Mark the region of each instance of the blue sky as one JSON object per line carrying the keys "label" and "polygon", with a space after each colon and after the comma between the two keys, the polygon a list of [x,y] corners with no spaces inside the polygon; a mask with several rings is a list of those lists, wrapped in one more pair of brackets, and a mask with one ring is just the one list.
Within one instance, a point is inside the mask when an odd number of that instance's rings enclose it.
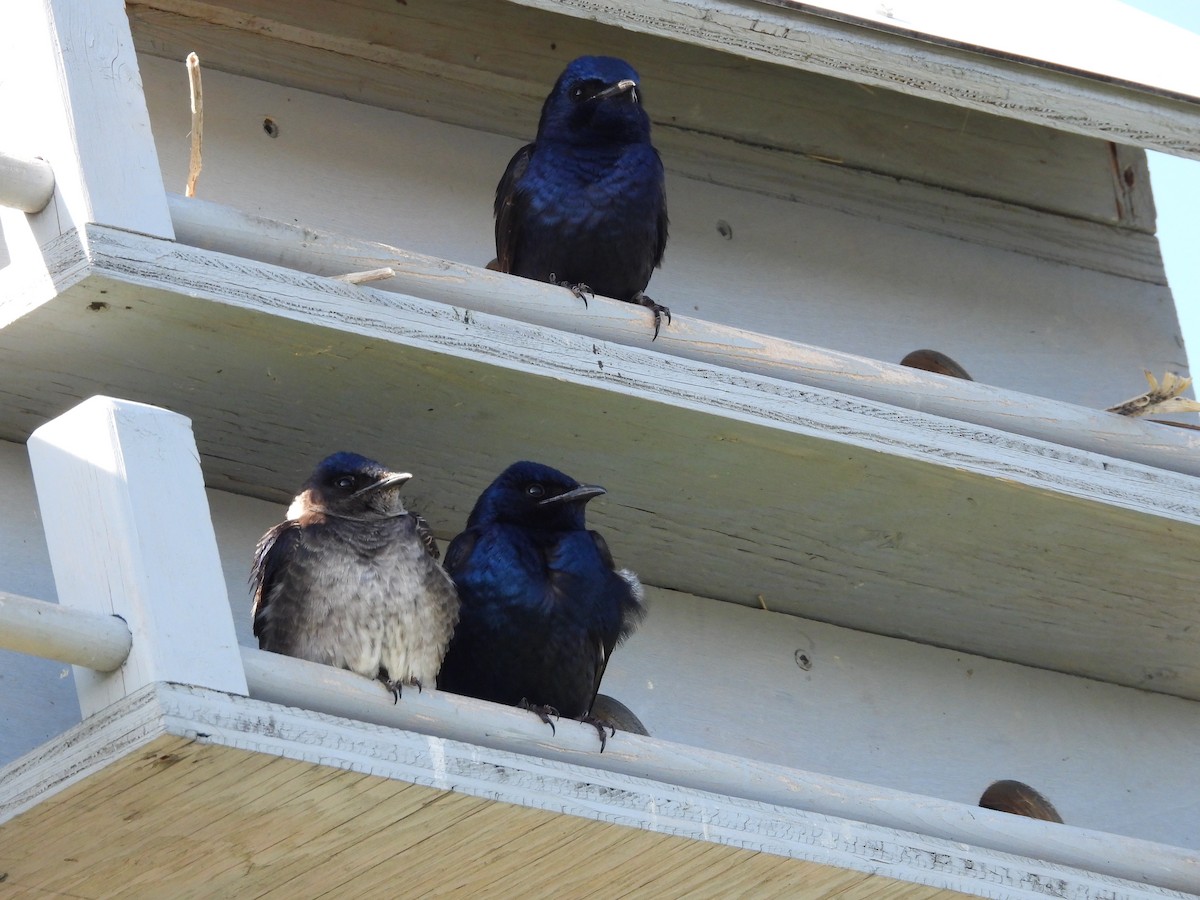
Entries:
{"label": "blue sky", "polygon": [[[1191,360],[1193,373],[1200,376],[1200,239],[1200,162],[1149,151],[1149,166],[1158,219],[1158,235],[1169,281],[1174,296],[1183,334]],[[1200,34],[1200,0],[1125,0],[1127,5],[1140,9],[1166,21]],[[1179,60],[1180,65],[1196,65],[1196,60]]]}

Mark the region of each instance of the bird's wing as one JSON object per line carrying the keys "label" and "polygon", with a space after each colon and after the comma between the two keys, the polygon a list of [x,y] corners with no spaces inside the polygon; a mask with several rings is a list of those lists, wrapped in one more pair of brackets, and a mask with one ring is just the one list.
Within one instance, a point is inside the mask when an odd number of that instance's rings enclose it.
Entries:
{"label": "bird's wing", "polygon": [[617,569],[610,550],[604,538],[597,531],[588,531],[605,565],[617,575],[625,584],[627,591],[621,605],[621,625],[614,641],[606,647],[605,657],[612,652],[613,647],[631,634],[646,613],[644,594],[644,590],[636,574],[628,569]]}
{"label": "bird's wing", "polygon": [[663,194],[658,213],[656,226],[656,243],[653,260],[653,267],[657,268],[661,265],[667,243],[669,222],[665,193],[665,185],[660,179],[660,189]]}
{"label": "bird's wing", "polygon": [[425,519],[419,514],[410,512],[415,523],[418,536],[424,545],[429,555],[435,560],[440,559],[440,552],[437,545],[436,539],[430,527]]}
{"label": "bird's wing", "polygon": [[266,533],[256,546],[251,569],[250,582],[253,592],[252,610],[253,632],[256,637],[260,637],[266,623],[266,613],[273,586],[282,575],[300,535],[300,527],[297,521],[288,519],[278,524]]}
{"label": "bird's wing", "polygon": [[513,272],[516,262],[517,248],[520,237],[520,229],[527,203],[523,193],[518,190],[518,186],[528,166],[534,147],[532,143],[524,146],[513,156],[497,187],[494,209],[497,264],[498,271],[509,273]]}
{"label": "bird's wing", "polygon": [[461,571],[467,564],[473,552],[477,538],[477,532],[473,530],[466,530],[452,540],[447,550],[443,568],[453,577],[456,571]]}
{"label": "bird's wing", "polygon": [[630,635],[645,614],[644,591],[636,575],[628,569],[617,570],[610,550],[603,536],[595,531],[588,531],[602,560],[608,568],[624,581],[628,589],[627,594],[622,600],[620,610],[621,621],[619,629],[614,633],[594,633],[593,637],[596,642],[598,653],[592,695],[588,708],[590,712],[601,683],[608,661],[616,645]]}
{"label": "bird's wing", "polygon": [[588,533],[592,539],[599,554],[606,567],[615,571],[615,562],[607,543],[601,534],[595,531],[589,531]]}

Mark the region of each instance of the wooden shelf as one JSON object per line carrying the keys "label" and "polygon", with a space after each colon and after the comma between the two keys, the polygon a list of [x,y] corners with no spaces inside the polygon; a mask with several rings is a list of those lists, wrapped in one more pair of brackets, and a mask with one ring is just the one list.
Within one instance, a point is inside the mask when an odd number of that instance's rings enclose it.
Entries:
{"label": "wooden shelf", "polygon": [[[284,502],[318,459],[337,448],[353,449],[416,473],[408,495],[443,538],[456,534],[479,491],[511,460],[535,457],[610,490],[591,510],[621,560],[651,584],[1040,667],[1191,698],[1200,697],[1200,614],[1191,596],[1200,524],[1200,482],[1196,478],[819,388],[808,387],[400,294],[389,294],[228,255],[90,226],[86,250],[66,239],[48,253],[59,287],[21,266],[6,269],[0,320],[0,437],[16,440],[89,395],[103,393],[159,405],[191,417],[210,486]],[[640,335],[645,325],[631,306],[598,300],[577,318],[612,319]],[[1011,394],[1012,413],[1036,418],[1066,406]],[[505,278],[563,303],[553,288]]]}
{"label": "wooden shelf", "polygon": [[[1197,855],[1169,846],[1026,818],[733,757],[636,735],[618,734],[603,755],[594,752],[595,730],[566,720],[558,737],[522,711],[432,691],[393,704],[362,679],[342,671],[250,650],[263,673],[290,699],[303,684],[302,706],[159,682],[141,689],[4,770],[0,786],[0,834],[11,857],[6,870],[11,887],[87,896],[148,886],[165,895],[270,891],[303,879],[305,892],[385,893],[403,880],[409,892],[429,888],[574,895],[601,881],[611,889],[635,872],[636,886],[666,897],[693,896],[699,879],[722,895],[743,890],[932,898],[1002,891],[1029,897],[1049,886],[1074,898],[1175,898],[1197,887]],[[581,857],[561,852],[564,842],[589,848]],[[490,728],[482,737],[472,728],[485,715]],[[337,712],[312,711],[332,699]]]}

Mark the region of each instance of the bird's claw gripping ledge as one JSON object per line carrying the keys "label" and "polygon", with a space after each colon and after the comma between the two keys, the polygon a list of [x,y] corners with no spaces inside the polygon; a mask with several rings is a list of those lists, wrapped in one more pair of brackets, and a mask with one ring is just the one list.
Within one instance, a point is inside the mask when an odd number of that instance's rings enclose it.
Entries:
{"label": "bird's claw gripping ledge", "polygon": [[[615,726],[606,719],[589,714],[579,719],[580,723],[592,725],[596,729],[600,742],[600,752],[603,753],[607,742],[607,738],[611,736],[615,736],[616,730]],[[610,732],[607,736],[605,733],[606,729]]]}
{"label": "bird's claw gripping ledge", "polygon": [[[402,695],[402,681],[394,680],[381,676],[379,680],[392,695],[394,704],[397,704]],[[412,678],[408,683],[417,687],[419,693],[423,693],[423,685],[420,679]]]}
{"label": "bird's claw gripping ledge", "polygon": [[556,729],[554,724],[550,717],[560,718],[559,713],[555,707],[547,705],[532,704],[524,697],[518,705],[519,708],[532,712],[538,716],[542,722],[550,726],[553,734],[556,734]]}
{"label": "bird's claw gripping ledge", "polygon": [[670,309],[666,306],[656,302],[642,292],[639,292],[631,298],[630,302],[639,304],[651,310],[654,317],[654,332],[652,341],[658,337],[661,325],[662,315],[666,316],[667,324],[671,324],[672,319]]}
{"label": "bird's claw gripping ledge", "polygon": [[588,308],[588,294],[594,298],[595,294],[588,284],[584,283],[574,283],[564,280],[558,280],[555,274],[551,272],[550,280],[557,285],[568,289],[576,297],[584,302],[585,308]]}

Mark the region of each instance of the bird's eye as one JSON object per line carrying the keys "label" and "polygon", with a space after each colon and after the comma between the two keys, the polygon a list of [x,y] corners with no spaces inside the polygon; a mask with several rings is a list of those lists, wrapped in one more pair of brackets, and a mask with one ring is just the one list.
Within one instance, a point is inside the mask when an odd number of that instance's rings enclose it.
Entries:
{"label": "bird's eye", "polygon": [[584,98],[586,92],[582,84],[577,84],[571,88],[569,95],[572,101],[578,102]]}
{"label": "bird's eye", "polygon": [[353,476],[345,475],[336,479],[334,483],[335,487],[343,490],[347,490],[355,486],[355,482]]}
{"label": "bird's eye", "polygon": [[538,483],[533,483],[526,486],[525,491],[526,495],[531,498],[540,500],[544,497],[546,492],[544,486]]}

